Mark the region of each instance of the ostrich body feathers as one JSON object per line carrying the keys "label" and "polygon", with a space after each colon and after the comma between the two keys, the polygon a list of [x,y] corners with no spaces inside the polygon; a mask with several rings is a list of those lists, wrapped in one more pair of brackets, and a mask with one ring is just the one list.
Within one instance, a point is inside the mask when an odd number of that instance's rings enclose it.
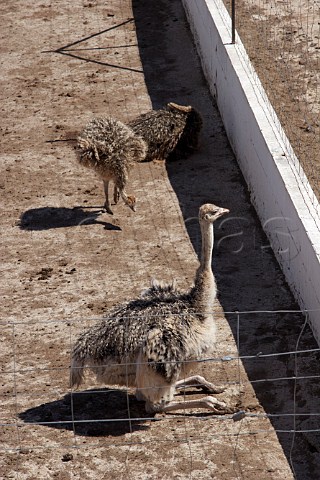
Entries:
{"label": "ostrich body feathers", "polygon": [[199,135],[202,125],[202,120],[200,115],[192,106],[182,106],[172,103],[168,103],[167,106],[159,110],[153,110],[137,117],[128,124],[136,134],[142,137],[148,145],[148,152],[143,160],[148,161],[155,159],[164,160],[172,156],[179,158],[183,157],[190,153],[197,148]]}
{"label": "ostrich body feathers", "polygon": [[143,139],[134,133],[132,129],[121,122],[110,117],[94,118],[87,125],[78,138],[78,144],[80,148],[79,157],[79,163],[86,167],[93,168],[102,178],[111,177],[119,184],[119,188],[123,188],[127,181],[128,177],[128,172],[132,167],[136,161],[142,161],[146,155],[147,147]]}
{"label": "ostrich body feathers", "polygon": [[114,201],[116,204],[121,196],[126,204],[133,210],[135,210],[135,197],[126,193],[125,190],[129,175],[129,171],[133,166],[135,162],[140,162],[145,158],[147,151],[147,145],[143,139],[134,133],[132,129],[121,122],[116,120],[111,117],[105,117],[101,118],[95,118],[89,122],[78,138],[78,160],[81,165],[94,169],[102,179],[104,183],[105,199],[106,199],[104,207],[108,213],[112,214],[108,190],[110,181],[114,181]]}
{"label": "ostrich body feathers", "polygon": [[[182,363],[200,357],[214,345],[215,337],[215,326],[213,321],[204,323],[201,314],[195,311],[193,299],[193,289],[186,293],[179,292],[173,284],[159,284],[153,283],[149,289],[144,292],[141,298],[127,302],[110,310],[107,317],[97,325],[80,336],[75,346],[73,354],[81,363],[86,362],[89,357],[94,357],[96,366],[94,370],[98,378],[105,383],[109,383],[113,374],[112,364],[118,363],[116,383],[126,385],[129,378],[129,385],[136,386],[135,374],[137,358],[139,354],[143,356],[149,368],[163,377],[168,384],[178,379]],[[126,369],[120,367],[123,363],[131,364]]]}

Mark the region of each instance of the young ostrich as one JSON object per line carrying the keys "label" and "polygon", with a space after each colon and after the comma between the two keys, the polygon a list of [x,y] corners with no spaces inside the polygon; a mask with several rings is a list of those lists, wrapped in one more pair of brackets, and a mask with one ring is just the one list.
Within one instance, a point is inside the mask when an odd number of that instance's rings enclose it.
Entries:
{"label": "young ostrich", "polygon": [[136,134],[142,137],[146,142],[148,146],[148,151],[144,161],[159,160],[165,160],[170,156],[183,157],[196,149],[198,145],[198,139],[202,124],[202,119],[199,113],[191,106],[183,106],[170,102],[163,109],[151,111],[141,115],[133,120],[128,124]]}
{"label": "young ostrich", "polygon": [[[229,211],[211,204],[200,206],[199,217],[202,239],[201,262],[196,274],[194,287],[188,292],[179,292],[173,284],[162,284],[155,282],[139,298],[115,307],[109,313],[99,324],[80,335],[73,349],[70,378],[71,386],[79,386],[83,379],[85,366],[89,367],[95,374],[98,381],[107,384],[116,384],[136,387],[136,396],[138,400],[145,400],[146,412],[166,412],[183,408],[207,408],[217,413],[224,413],[228,411],[226,404],[211,396],[196,400],[177,402],[173,400],[175,391],[192,385],[208,390],[212,393],[221,393],[225,388],[217,387],[198,375],[186,379],[186,375],[195,365],[194,361],[213,350],[216,338],[216,324],[213,310],[216,298],[216,283],[211,269],[213,242],[213,222]],[[186,380],[179,380],[182,376]]]}
{"label": "young ostrich", "polygon": [[104,184],[105,198],[104,208],[109,214],[113,214],[110,203],[108,191],[109,183],[112,179],[114,183],[114,202],[117,203],[120,196],[129,207],[135,212],[136,198],[132,195],[127,195],[125,189],[128,179],[129,170],[131,169],[135,162],[140,162],[145,158],[147,151],[147,146],[144,140],[139,136],[134,133],[132,129],[121,122],[107,116],[103,118],[95,118],[90,121],[77,139],[78,160],[81,165],[94,169],[102,179]]}

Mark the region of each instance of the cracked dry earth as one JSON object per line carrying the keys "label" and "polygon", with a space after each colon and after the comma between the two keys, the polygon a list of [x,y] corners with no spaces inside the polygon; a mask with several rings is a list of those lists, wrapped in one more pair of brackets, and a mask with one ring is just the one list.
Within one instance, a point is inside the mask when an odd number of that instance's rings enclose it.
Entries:
{"label": "cracked dry earth", "polygon": [[[2,205],[1,226],[1,384],[0,479],[189,479],[293,479],[289,464],[290,451],[297,478],[310,479],[318,467],[317,437],[298,434],[292,444],[292,419],[276,415],[269,420],[264,414],[293,412],[293,382],[269,379],[293,375],[294,356],[256,357],[257,352],[270,353],[294,350],[305,319],[298,313],[232,313],[238,311],[293,310],[297,308],[262,231],[223,128],[222,122],[205,82],[180,1],[75,1],[71,2],[11,0],[0,4],[1,32],[1,190]],[[200,204],[210,201],[231,209],[227,220],[217,224],[213,266],[219,289],[217,308],[218,336],[216,358],[238,354],[254,357],[239,361],[200,362],[197,371],[216,383],[228,383],[228,389],[217,397],[251,414],[240,421],[198,410],[150,417],[129,390],[96,384],[89,376],[81,391],[72,394],[68,386],[70,348],[77,334],[100,318],[112,304],[139,295],[152,278],[176,279],[181,289],[190,287],[198,264],[199,232],[196,217]],[[125,122],[148,109],[161,107],[169,101],[196,106],[204,120],[199,151],[181,162],[138,164],[132,172],[128,188],[138,197],[137,213],[133,213],[121,202],[114,209],[114,216],[100,213],[103,200],[102,184],[91,171],[82,169],[76,162],[72,140],[92,116],[110,114]],[[298,411],[313,411],[318,384],[298,382],[295,397]],[[311,375],[318,362],[315,353],[299,357],[299,373]],[[315,346],[308,325],[302,331],[300,348]],[[305,429],[311,429],[308,417],[303,417]],[[191,390],[191,399],[200,394]]]}

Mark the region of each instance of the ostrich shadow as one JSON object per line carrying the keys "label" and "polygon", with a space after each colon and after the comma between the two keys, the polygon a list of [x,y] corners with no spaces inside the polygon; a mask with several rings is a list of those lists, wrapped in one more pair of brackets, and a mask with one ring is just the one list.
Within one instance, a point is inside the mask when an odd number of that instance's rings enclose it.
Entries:
{"label": "ostrich shadow", "polygon": [[[119,437],[131,432],[147,430],[150,426],[150,422],[157,422],[162,420],[162,416],[157,417],[155,413],[147,413],[145,409],[145,402],[136,400],[135,395],[119,389],[99,388],[70,393],[58,400],[41,404],[19,413],[19,418],[27,425],[41,425],[45,427],[61,430],[73,431],[76,435],[89,437],[108,436]],[[166,414],[170,416],[172,414],[176,417],[195,417],[199,418],[212,417],[212,412],[194,412],[178,411]],[[199,392],[177,392],[177,397],[185,397]]]}
{"label": "ostrich shadow", "polygon": [[42,207],[28,210],[21,214],[18,225],[21,230],[44,230],[68,227],[91,225],[102,225],[107,230],[122,230],[119,226],[98,219],[101,213],[101,209],[96,211],[85,211],[84,208],[93,208],[79,206],[74,208],[58,207]]}
{"label": "ostrich shadow", "polygon": [[19,418],[26,424],[33,425],[31,424],[42,425],[53,429],[73,431],[76,435],[93,437],[100,436],[121,436],[133,431],[144,430],[148,429],[147,421],[153,420],[153,415],[147,414],[144,407],[144,402],[138,402],[133,394],[128,393],[123,390],[117,390],[105,388],[99,389],[87,390],[66,395],[61,399],[39,405],[19,413]]}

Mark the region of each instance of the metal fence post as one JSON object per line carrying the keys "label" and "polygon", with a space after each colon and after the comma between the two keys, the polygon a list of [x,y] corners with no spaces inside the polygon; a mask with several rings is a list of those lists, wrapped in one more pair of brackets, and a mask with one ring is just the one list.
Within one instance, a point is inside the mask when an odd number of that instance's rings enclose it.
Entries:
{"label": "metal fence post", "polygon": [[235,44],[235,10],[235,0],[231,0],[231,9],[232,27],[232,36],[231,43],[234,44]]}

